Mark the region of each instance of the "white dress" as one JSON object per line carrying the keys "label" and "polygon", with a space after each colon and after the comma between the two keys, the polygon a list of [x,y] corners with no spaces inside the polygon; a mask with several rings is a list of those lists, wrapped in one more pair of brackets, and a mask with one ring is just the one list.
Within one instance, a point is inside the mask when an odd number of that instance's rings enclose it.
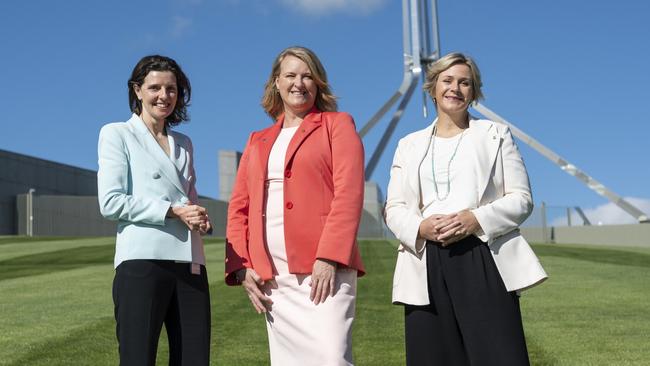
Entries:
{"label": "white dress", "polygon": [[348,269],[338,269],[336,275],[335,296],[327,298],[325,302],[316,306],[309,300],[311,275],[297,275],[289,273],[286,253],[283,220],[284,205],[283,198],[284,164],[287,147],[298,127],[282,129],[270,152],[266,182],[265,221],[265,235],[267,247],[272,258],[274,267],[274,280],[267,282],[264,287],[265,294],[273,300],[272,309],[265,314],[268,334],[271,364],[277,366],[327,366],[352,365],[351,334],[355,311],[356,284],[357,276],[356,270]]}

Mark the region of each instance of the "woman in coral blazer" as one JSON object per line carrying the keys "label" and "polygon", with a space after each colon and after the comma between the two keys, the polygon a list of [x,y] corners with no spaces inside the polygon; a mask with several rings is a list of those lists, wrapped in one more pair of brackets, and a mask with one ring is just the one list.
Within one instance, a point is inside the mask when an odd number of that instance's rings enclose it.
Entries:
{"label": "woman in coral blazer", "polygon": [[427,71],[425,87],[432,97],[437,109],[437,118],[429,127],[410,134],[400,140],[392,165],[385,214],[387,224],[400,242],[393,284],[393,302],[405,306],[405,333],[407,365],[528,365],[528,358],[519,308],[518,292],[544,281],[546,275],[533,251],[517,229],[532,211],[532,199],[526,169],[507,126],[472,117],[467,110],[472,102],[482,97],[480,74],[476,64],[469,58],[457,52],[438,59]]}
{"label": "woman in coral blazer", "polygon": [[363,202],[364,176],[364,157],[362,145],[350,115],[336,111],[336,103],[328,85],[325,71],[314,52],[302,47],[292,47],[282,51],[276,59],[266,87],[262,105],[276,121],[271,127],[251,134],[242,157],[228,210],[226,268],[226,282],[230,285],[243,284],[255,309],[266,314],[271,363],[275,365],[310,365],[315,364],[352,365],[351,344],[351,327],[354,314],[357,275],[362,275],[364,271],[356,240]]}

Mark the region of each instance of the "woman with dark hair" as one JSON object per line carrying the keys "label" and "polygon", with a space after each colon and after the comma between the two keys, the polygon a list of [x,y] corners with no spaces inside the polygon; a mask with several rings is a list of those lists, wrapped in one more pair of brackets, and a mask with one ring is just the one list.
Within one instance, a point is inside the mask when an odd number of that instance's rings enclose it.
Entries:
{"label": "woman with dark hair", "polygon": [[154,365],[160,332],[164,323],[168,335],[170,354],[170,365],[208,365],[210,338],[210,304],[202,236],[212,231],[212,227],[206,209],[198,205],[198,195],[195,188],[196,176],[193,165],[193,150],[190,138],[170,128],[188,120],[187,108],[191,94],[190,83],[178,64],[171,58],[154,55],[142,58],[135,67],[128,82],[129,102],[133,114],[128,121],[107,124],[100,130],[98,148],[98,196],[101,214],[106,218],[118,221],[114,266],[116,270],[113,286],[113,297],[121,365]]}
{"label": "woman with dark hair", "polygon": [[271,365],[352,365],[351,331],[354,318],[357,276],[364,273],[356,238],[363,202],[364,178],[364,157],[362,145],[350,114],[337,112],[336,100],[330,89],[324,68],[315,54],[305,47],[291,47],[282,51],[276,58],[266,85],[261,106],[276,121],[271,127],[252,133],[242,156],[228,210],[226,265],[226,282],[230,285],[242,285],[257,313],[266,313]]}
{"label": "woman with dark hair", "polygon": [[392,163],[385,210],[386,223],[400,242],[393,282],[393,303],[405,305],[406,364],[410,366],[441,365],[457,366],[466,365],[529,365],[519,305],[519,292],[538,284],[546,279],[546,274],[526,240],[519,234],[518,226],[530,215],[533,205],[527,171],[508,127],[488,120],[480,120],[470,115],[467,108],[482,97],[480,73],[475,61],[460,53],[451,53],[439,59],[428,68],[424,88],[436,104],[437,118],[428,127],[410,134],[400,140]]}

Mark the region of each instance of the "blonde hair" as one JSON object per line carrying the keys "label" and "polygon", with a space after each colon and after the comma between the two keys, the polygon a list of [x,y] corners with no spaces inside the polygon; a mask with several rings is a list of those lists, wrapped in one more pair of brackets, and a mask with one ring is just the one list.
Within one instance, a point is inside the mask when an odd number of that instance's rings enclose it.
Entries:
{"label": "blonde hair", "polygon": [[466,65],[469,67],[471,75],[472,89],[472,95],[470,104],[472,104],[476,101],[484,98],[483,94],[481,90],[482,84],[480,72],[474,60],[467,56],[461,53],[451,53],[444,56],[429,66],[426,72],[426,81],[422,88],[430,94],[431,98],[435,98],[435,89],[438,77],[443,72],[455,65],[461,64]]}
{"label": "blonde hair", "polygon": [[269,116],[276,120],[284,110],[284,105],[278,90],[275,85],[275,81],[279,77],[281,63],[286,56],[293,56],[305,62],[309,68],[313,79],[317,86],[317,93],[315,101],[315,106],[322,111],[337,111],[337,106],[336,97],[332,92],[328,83],[326,72],[322,64],[314,52],[307,48],[298,46],[294,46],[285,49],[277,56],[272,66],[271,73],[265,85],[261,105]]}

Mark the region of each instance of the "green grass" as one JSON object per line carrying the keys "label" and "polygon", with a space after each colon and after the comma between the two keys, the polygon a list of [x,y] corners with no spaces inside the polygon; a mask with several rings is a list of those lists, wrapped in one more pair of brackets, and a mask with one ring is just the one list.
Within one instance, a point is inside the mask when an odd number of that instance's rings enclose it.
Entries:
{"label": "green grass", "polygon": [[524,294],[522,298],[522,310],[531,359],[537,359],[536,365],[649,365],[650,358],[650,250],[645,249],[552,245],[536,245],[535,249],[551,277],[538,288]]}
{"label": "green grass", "polygon": [[[116,365],[117,353],[111,297],[113,238],[49,238],[41,240],[2,237],[0,244],[0,365]],[[545,284],[524,293],[521,303],[532,365],[647,365],[650,358],[650,284],[650,249],[559,245],[536,245],[535,249],[551,277]],[[361,250],[369,274],[358,281],[357,315],[354,330],[354,357],[358,365],[404,365],[402,307],[390,305],[392,273],[396,254],[394,243],[378,240],[361,242]],[[222,279],[224,247],[222,240],[210,240],[206,246],[212,306],[212,365],[267,365],[268,355],[264,318],[253,311],[242,289],[225,286]],[[166,337],[162,334],[159,351],[159,365],[167,364]]]}

